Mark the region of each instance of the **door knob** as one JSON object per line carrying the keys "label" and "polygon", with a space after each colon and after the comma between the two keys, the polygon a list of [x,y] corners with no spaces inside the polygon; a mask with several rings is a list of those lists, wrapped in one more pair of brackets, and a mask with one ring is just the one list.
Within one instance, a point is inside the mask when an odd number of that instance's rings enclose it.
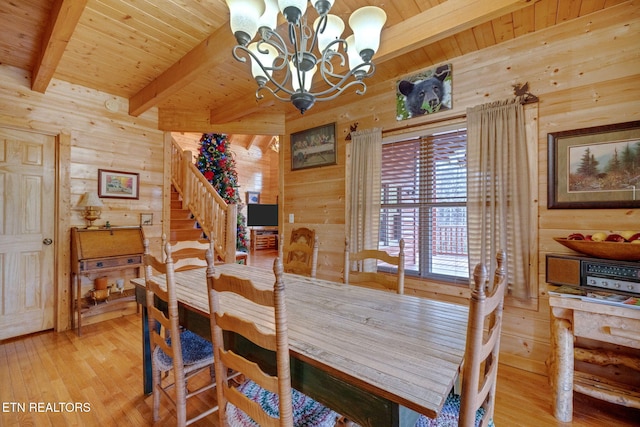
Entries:
{"label": "door knob", "polygon": [[46,245],[51,245],[53,241],[52,240],[51,238],[46,238],[43,240],[43,244]]}

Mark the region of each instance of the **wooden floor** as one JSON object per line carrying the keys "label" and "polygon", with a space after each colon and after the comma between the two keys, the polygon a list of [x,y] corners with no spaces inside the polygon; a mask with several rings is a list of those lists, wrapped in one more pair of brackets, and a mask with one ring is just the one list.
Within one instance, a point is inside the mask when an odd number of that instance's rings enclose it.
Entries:
{"label": "wooden floor", "polygon": [[[83,327],[83,337],[78,337],[72,330],[60,333],[46,332],[0,342],[0,426],[129,426],[164,426],[174,423],[173,413],[162,407],[160,423],[152,423],[152,399],[142,394],[141,333],[141,322],[139,313]],[[574,426],[578,427],[625,426],[640,426],[640,411],[606,403],[577,394],[574,400],[574,419],[572,423],[557,423],[551,412],[551,393],[546,377],[501,365],[498,376],[496,411],[494,420],[497,427]],[[274,254],[266,254],[261,260],[253,256],[249,263],[270,266]],[[218,426],[217,418],[213,415],[193,425]],[[204,403],[199,401],[189,404],[191,409]],[[216,400],[213,391],[204,399]]]}

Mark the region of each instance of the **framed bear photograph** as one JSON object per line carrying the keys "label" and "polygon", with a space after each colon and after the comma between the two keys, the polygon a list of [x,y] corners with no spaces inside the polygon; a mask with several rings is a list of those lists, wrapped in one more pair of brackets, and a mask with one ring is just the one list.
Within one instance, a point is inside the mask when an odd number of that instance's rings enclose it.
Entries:
{"label": "framed bear photograph", "polygon": [[446,64],[419,73],[405,78],[397,82],[396,89],[396,106],[397,113],[396,118],[399,121],[447,110],[452,108],[452,68],[451,64]]}

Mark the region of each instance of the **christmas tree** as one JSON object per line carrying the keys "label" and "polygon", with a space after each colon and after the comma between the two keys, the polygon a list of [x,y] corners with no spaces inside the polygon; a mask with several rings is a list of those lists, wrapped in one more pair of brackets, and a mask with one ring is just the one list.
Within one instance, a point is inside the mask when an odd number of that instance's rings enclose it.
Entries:
{"label": "christmas tree", "polygon": [[238,250],[246,250],[248,245],[246,225],[246,218],[241,212],[242,204],[238,189],[238,179],[235,161],[233,154],[229,149],[230,145],[225,134],[203,134],[200,140],[201,145],[199,155],[196,161],[196,166],[226,202],[230,204],[236,204],[238,207],[237,222],[237,233],[236,246]]}

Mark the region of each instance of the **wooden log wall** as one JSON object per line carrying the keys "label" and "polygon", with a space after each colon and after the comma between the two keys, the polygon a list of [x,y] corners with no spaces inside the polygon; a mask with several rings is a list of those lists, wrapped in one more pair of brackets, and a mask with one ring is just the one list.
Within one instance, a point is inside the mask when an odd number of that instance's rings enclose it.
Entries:
{"label": "wooden log wall", "polygon": [[[468,107],[513,97],[512,85],[529,82],[531,92],[539,97],[537,184],[539,188],[538,219],[538,303],[530,308],[521,308],[513,301],[508,301],[503,326],[501,361],[536,372],[546,373],[544,362],[549,352],[549,313],[544,264],[546,253],[570,253],[551,238],[575,232],[613,231],[640,229],[640,209],[570,210],[547,210],[547,133],[636,120],[640,120],[640,9],[633,1],[477,52],[452,59],[441,57],[441,63],[451,63],[453,67],[453,110],[397,123],[395,117],[395,80],[369,87],[365,98],[341,95],[328,110],[319,104],[302,117],[286,122],[286,134],[337,121],[338,165],[291,172],[288,137],[281,144],[282,179],[280,183],[284,219],[293,212],[296,224],[315,228],[320,241],[319,276],[335,280],[341,279],[343,245],[345,233],[345,156],[349,126],[358,123],[358,130],[381,126],[383,133],[400,132],[464,114]],[[407,278],[405,292],[466,303],[469,289],[427,281]],[[407,70],[407,76],[421,70]],[[285,234],[292,225],[285,224]]]}
{"label": "wooden log wall", "polygon": [[[128,116],[128,100],[87,88],[60,81],[54,79],[44,94],[30,91],[30,73],[0,64],[0,126],[42,133],[57,135],[59,142],[57,149],[58,162],[58,179],[56,185],[58,228],[54,242],[56,253],[56,328],[61,330],[69,327],[70,239],[70,227],[86,226],[80,209],[76,207],[81,195],[88,191],[97,191],[98,169],[105,169],[139,173],[139,199],[103,199],[102,217],[94,223],[102,227],[108,220],[112,226],[131,226],[140,224],[140,213],[150,213],[154,215],[153,225],[144,227],[145,235],[158,243],[158,249],[163,225],[163,211],[168,208],[168,195],[164,192],[166,178],[171,176],[165,172],[165,146],[163,132],[157,130],[157,110],[153,109],[137,117]],[[115,100],[119,107],[119,112],[110,112],[105,106],[106,100]]]}

